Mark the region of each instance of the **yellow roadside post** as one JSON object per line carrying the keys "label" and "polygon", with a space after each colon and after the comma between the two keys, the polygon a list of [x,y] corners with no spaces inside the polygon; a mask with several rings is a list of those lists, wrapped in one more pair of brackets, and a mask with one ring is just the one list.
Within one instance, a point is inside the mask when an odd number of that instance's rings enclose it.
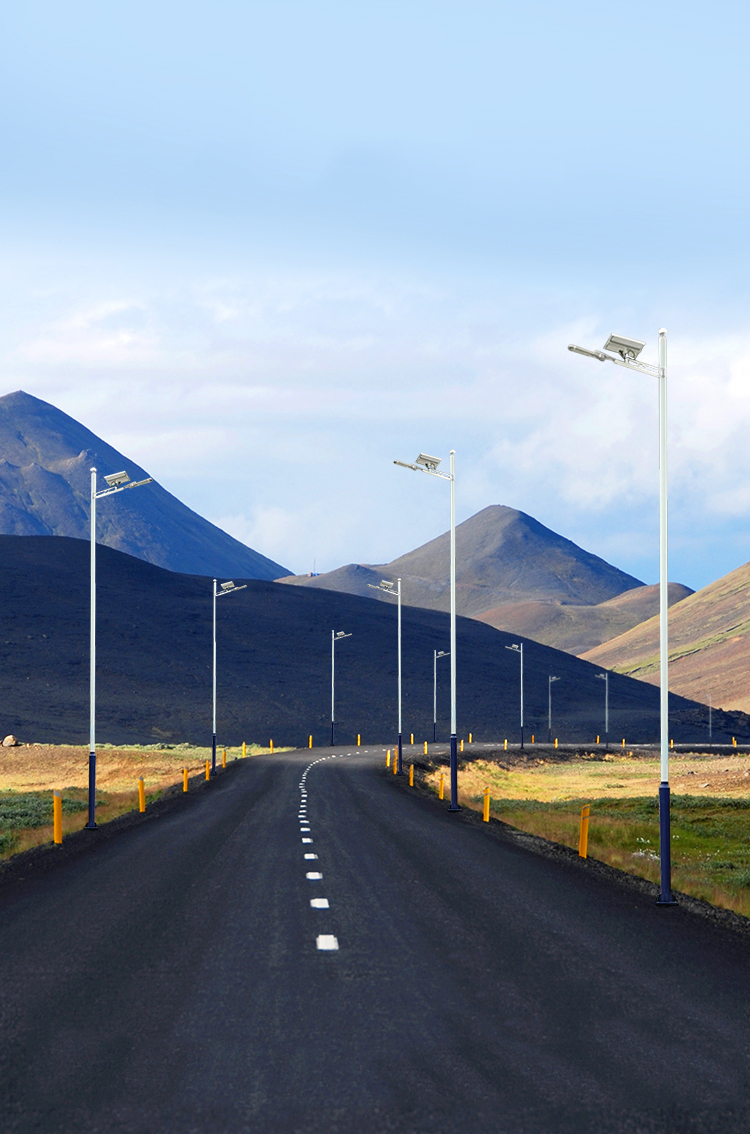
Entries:
{"label": "yellow roadside post", "polygon": [[410,735],[411,739],[410,742],[413,746],[414,742],[414,735],[412,732]]}
{"label": "yellow roadside post", "polygon": [[223,750],[222,765],[223,768],[226,768],[226,750]]}
{"label": "yellow roadside post", "polygon": [[439,799],[443,801],[444,795],[444,773],[441,772],[439,779]]}
{"label": "yellow roadside post", "polygon": [[622,741],[622,747],[624,750],[625,746],[625,738],[623,738]]}
{"label": "yellow roadside post", "polygon": [[357,734],[357,747],[360,747],[361,745],[361,734]]}
{"label": "yellow roadside post", "polygon": [[490,788],[488,787],[484,789],[483,812],[483,820],[488,823],[490,816]]}
{"label": "yellow roadside post", "polygon": [[460,752],[463,753],[464,749],[464,742],[463,737],[460,742]]}
{"label": "yellow roadside post", "polygon": [[558,740],[559,739],[555,738],[554,745],[555,748],[559,747],[558,746]]}
{"label": "yellow roadside post", "polygon": [[273,739],[271,739],[270,742],[270,753],[273,754]]}
{"label": "yellow roadside post", "polygon": [[673,749],[674,747],[674,740],[672,739],[670,739],[670,749]]}
{"label": "yellow roadside post", "polygon": [[600,742],[600,737],[598,734],[596,738],[596,743],[599,744]]}
{"label": "yellow roadside post", "polygon": [[188,769],[183,767],[183,792],[188,792]]}
{"label": "yellow roadside post", "polygon": [[63,840],[62,831],[62,799],[61,792],[53,791],[53,838],[55,844],[61,845]]}
{"label": "yellow roadside post", "polygon": [[395,752],[394,750],[393,769],[393,773],[395,776],[398,772],[398,761],[397,761]]}
{"label": "yellow roadside post", "polygon": [[390,769],[391,753],[390,749],[387,750],[386,767]]}
{"label": "yellow roadside post", "polygon": [[210,761],[206,759],[205,766],[205,777],[208,781],[210,777]]}
{"label": "yellow roadside post", "polygon": [[507,751],[508,744],[507,737],[504,741],[504,750]]}
{"label": "yellow roadside post", "polygon": [[246,758],[246,743],[247,742],[243,741],[242,746],[242,759]]}
{"label": "yellow roadside post", "polygon": [[581,810],[579,837],[579,845],[578,852],[580,857],[587,858],[588,833],[590,810],[590,805],[584,805]]}
{"label": "yellow roadside post", "polygon": [[414,787],[414,769],[413,765],[410,765],[409,772],[409,786]]}
{"label": "yellow roadside post", "polygon": [[145,787],[143,778],[141,776],[138,781],[139,812],[145,812]]}
{"label": "yellow roadside post", "polygon": [[313,746],[313,739],[312,735],[309,735],[308,746],[311,750]]}
{"label": "yellow roadside post", "polygon": [[424,740],[423,753],[425,755],[427,755],[428,751],[428,742]]}
{"label": "yellow roadside post", "polygon": [[534,734],[532,734],[531,739],[532,746],[535,742],[535,739]]}
{"label": "yellow roadside post", "polygon": [[470,745],[473,741],[472,733],[470,732],[468,737],[468,741]]}

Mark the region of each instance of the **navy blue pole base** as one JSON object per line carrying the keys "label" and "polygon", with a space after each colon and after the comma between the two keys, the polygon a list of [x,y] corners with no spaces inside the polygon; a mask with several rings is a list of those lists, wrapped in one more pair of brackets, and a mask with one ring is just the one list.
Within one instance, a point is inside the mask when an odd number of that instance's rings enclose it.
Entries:
{"label": "navy blue pole base", "polygon": [[96,755],[95,751],[90,751],[89,760],[88,806],[88,821],[84,829],[94,830],[99,829],[95,819],[96,791]]}
{"label": "navy blue pole base", "polygon": [[214,733],[212,737],[212,757],[211,776],[215,776],[217,774],[216,763],[216,734]]}
{"label": "navy blue pole base", "polygon": [[332,719],[331,726],[331,747],[335,746],[334,745],[334,723]]}
{"label": "navy blue pole base", "polygon": [[523,726],[521,726],[520,737],[520,749],[524,751],[524,733]]}
{"label": "navy blue pole base", "polygon": [[459,811],[460,808],[457,802],[458,791],[457,776],[457,738],[455,734],[451,734],[450,769],[451,793],[451,801],[448,810],[454,812]]}
{"label": "navy blue pole base", "polygon": [[670,790],[668,782],[661,782],[659,788],[659,817],[660,839],[660,894],[656,902],[657,906],[669,906],[678,904],[671,894],[671,833],[670,810]]}
{"label": "navy blue pole base", "polygon": [[403,775],[402,752],[402,736],[399,732],[398,739],[398,748],[397,771],[397,775]]}

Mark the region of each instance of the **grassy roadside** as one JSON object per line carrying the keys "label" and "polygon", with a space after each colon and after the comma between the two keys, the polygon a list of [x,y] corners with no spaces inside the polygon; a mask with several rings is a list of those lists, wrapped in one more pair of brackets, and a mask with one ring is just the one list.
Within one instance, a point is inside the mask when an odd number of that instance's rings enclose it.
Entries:
{"label": "grassy roadside", "polygon": [[[588,856],[657,883],[659,875],[659,842],[657,797],[658,763],[654,760],[630,760],[619,758],[606,761],[576,761],[568,764],[510,768],[481,759],[466,765],[459,773],[459,804],[481,811],[485,786],[491,791],[491,815],[519,829],[577,850],[581,806],[591,804]],[[675,761],[672,806],[672,856],[674,889],[750,917],[750,760],[746,757],[729,758],[698,755]],[[426,773],[423,782],[436,791],[441,768]],[[712,785],[723,793],[711,794]]]}
{"label": "grassy roadside", "polygon": [[[88,748],[84,746],[46,745],[24,745],[0,750],[0,860],[32,847],[53,842],[53,790],[62,790],[63,837],[83,828],[87,820],[88,778]],[[181,782],[183,768],[187,768],[190,777],[205,774],[205,762],[211,758],[211,749],[189,745],[167,746],[103,746],[97,747],[97,823],[102,824],[138,807],[138,778],[144,778],[147,804],[159,799],[170,786]],[[267,754],[270,748],[249,743],[246,747],[247,756]],[[227,764],[243,756],[240,746],[226,749]],[[217,750],[217,762],[221,765],[224,749]]]}

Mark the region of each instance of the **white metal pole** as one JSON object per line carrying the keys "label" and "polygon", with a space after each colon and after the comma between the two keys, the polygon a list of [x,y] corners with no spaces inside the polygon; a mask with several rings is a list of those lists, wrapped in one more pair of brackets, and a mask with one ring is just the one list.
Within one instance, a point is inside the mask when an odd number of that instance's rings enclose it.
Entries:
{"label": "white metal pole", "polygon": [[450,450],[450,457],[450,628],[451,650],[451,795],[450,811],[458,811],[457,758],[457,723],[456,700],[456,562],[455,539],[455,450]]}
{"label": "white metal pole", "polygon": [[608,686],[609,673],[607,670],[605,673],[605,735],[606,749],[609,745],[609,709]]}
{"label": "white metal pole", "polygon": [[523,641],[520,644],[520,713],[521,735],[521,748],[524,748],[524,679],[523,656]]}
{"label": "white metal pole", "polygon": [[659,904],[674,904],[671,892],[671,841],[669,767],[668,658],[668,556],[667,403],[667,331],[662,328],[659,332],[658,356],[659,384],[659,459],[660,573],[659,577],[660,593],[660,746],[661,780],[659,791],[660,837],[660,889]]}
{"label": "white metal pole", "polygon": [[93,466],[90,470],[91,475],[90,530],[90,735],[88,821],[86,825],[88,829],[97,829],[95,812],[96,802],[96,758],[95,735],[95,688],[96,666],[96,509],[97,469]]}
{"label": "white metal pole", "polygon": [[548,675],[548,742],[551,742],[551,726],[552,714],[551,710],[552,706],[551,697],[552,677]]}
{"label": "white metal pole", "polygon": [[401,580],[399,577],[397,585],[398,619],[398,764],[397,771],[399,775],[403,774],[402,761],[402,635],[401,612]]}
{"label": "white metal pole", "polygon": [[212,690],[212,769],[211,774],[216,775],[216,745],[217,723],[217,712],[216,708],[217,700],[217,639],[216,616],[217,580],[213,578],[213,643],[212,666],[213,683]]}
{"label": "white metal pole", "polygon": [[436,686],[437,670],[436,666],[437,658],[437,650],[434,650],[433,685],[433,742],[436,742],[436,729],[437,709]]}
{"label": "white metal pole", "polygon": [[335,639],[334,632],[332,629],[331,634],[331,644],[332,648],[331,653],[331,746],[334,746],[334,731],[335,709],[335,694],[334,675],[335,653]]}

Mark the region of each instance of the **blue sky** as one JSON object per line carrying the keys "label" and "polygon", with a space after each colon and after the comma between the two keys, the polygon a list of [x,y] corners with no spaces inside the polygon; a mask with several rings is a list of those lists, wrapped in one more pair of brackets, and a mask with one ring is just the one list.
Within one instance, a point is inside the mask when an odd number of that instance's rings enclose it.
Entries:
{"label": "blue sky", "polygon": [[644,357],[653,358],[658,327],[670,329],[671,577],[698,587],[750,558],[747,443],[750,415],[748,324],[747,8],[737,4],[363,3],[32,3],[6,13],[0,26],[2,131],[2,393],[21,387],[62,407],[131,455],[191,506],[296,571],[390,558],[445,530],[448,505],[438,483],[394,469],[392,458],[457,449],[459,519],[492,502],[514,505],[649,582],[656,579],[656,392],[647,380],[568,354],[569,340],[600,346],[611,329],[648,340]]}

